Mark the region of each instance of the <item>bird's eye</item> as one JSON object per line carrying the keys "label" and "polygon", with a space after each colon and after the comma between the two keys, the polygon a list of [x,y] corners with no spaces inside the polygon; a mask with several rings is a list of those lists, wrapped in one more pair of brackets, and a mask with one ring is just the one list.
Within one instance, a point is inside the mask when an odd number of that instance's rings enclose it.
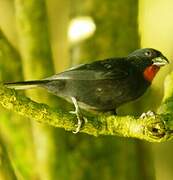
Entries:
{"label": "bird's eye", "polygon": [[147,51],[144,53],[147,57],[151,57],[152,56],[152,52],[151,51]]}

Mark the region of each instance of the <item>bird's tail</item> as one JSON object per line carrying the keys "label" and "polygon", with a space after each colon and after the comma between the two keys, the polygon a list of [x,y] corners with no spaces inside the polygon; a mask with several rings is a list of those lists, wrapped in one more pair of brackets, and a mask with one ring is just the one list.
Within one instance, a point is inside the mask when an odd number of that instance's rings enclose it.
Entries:
{"label": "bird's tail", "polygon": [[26,81],[14,82],[4,83],[4,87],[5,86],[8,88],[19,90],[22,90],[29,89],[42,86],[49,82],[49,80],[34,80],[32,81]]}

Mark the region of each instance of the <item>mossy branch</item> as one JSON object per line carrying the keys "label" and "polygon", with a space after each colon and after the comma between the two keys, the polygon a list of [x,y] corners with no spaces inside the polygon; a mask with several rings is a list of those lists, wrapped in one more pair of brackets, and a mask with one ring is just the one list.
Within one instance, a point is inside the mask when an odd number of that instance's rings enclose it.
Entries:
{"label": "mossy branch", "polygon": [[[104,114],[94,115],[87,112],[85,115],[88,121],[80,131],[95,136],[102,135],[116,135],[124,137],[130,137],[137,138],[145,140],[152,142],[162,142],[167,141],[173,138],[173,114],[170,110],[168,114],[168,107],[172,107],[173,101],[170,101],[170,97],[173,95],[169,89],[169,95],[165,98],[163,103],[160,108],[160,112],[163,114],[159,114],[150,117],[146,117],[142,119],[137,117],[131,116],[116,116],[108,114]],[[0,104],[7,109],[12,110],[17,113],[41,123],[46,123],[55,127],[63,128],[68,131],[72,131],[75,130],[75,125],[77,122],[76,117],[68,112],[63,111],[60,109],[54,109],[45,104],[38,103],[33,101],[27,97],[18,95],[16,91],[7,88],[1,85],[0,88],[0,100],[1,98]],[[171,74],[168,80],[173,82],[172,78],[173,74]],[[165,90],[169,87],[165,86]]]}

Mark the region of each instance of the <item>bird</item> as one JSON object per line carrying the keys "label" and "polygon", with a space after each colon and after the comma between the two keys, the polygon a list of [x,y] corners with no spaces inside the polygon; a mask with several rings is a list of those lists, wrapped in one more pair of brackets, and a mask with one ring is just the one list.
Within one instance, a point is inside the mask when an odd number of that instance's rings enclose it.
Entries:
{"label": "bird", "polygon": [[78,65],[59,73],[44,79],[38,80],[34,80],[18,82],[8,82],[3,84],[8,88],[12,88],[17,90],[21,90],[40,87],[45,88],[49,92],[66,99],[71,101],[75,107],[75,111],[71,113],[76,114],[78,122],[76,130],[73,132],[75,133],[79,132],[83,121],[81,119],[81,113],[80,109],[91,110],[98,112],[105,112],[114,111],[116,115],[116,109],[123,104],[131,101],[135,100],[143,95],[151,84],[154,78],[161,67],[169,63],[168,59],[159,51],[155,49],[151,48],[142,48],[134,51],[128,55],[124,57],[117,57],[109,58],[102,60],[98,60],[90,63],[82,64]]}

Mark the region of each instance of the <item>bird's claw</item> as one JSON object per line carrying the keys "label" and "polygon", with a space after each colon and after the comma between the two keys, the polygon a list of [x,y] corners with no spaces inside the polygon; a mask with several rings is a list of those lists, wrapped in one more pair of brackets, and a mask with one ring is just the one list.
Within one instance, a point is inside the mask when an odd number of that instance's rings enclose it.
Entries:
{"label": "bird's claw", "polygon": [[72,132],[75,134],[77,134],[80,130],[83,123],[83,120],[79,119],[78,118],[78,123],[75,125],[76,127],[75,131]]}
{"label": "bird's claw", "polygon": [[149,117],[155,117],[155,112],[151,111],[147,111],[149,112],[143,113],[141,114],[140,118],[143,119]]}
{"label": "bird's claw", "polygon": [[77,111],[69,111],[70,114],[77,114]]}
{"label": "bird's claw", "polygon": [[82,115],[80,114],[79,110],[74,110],[76,111],[69,111],[69,113],[77,115],[76,116],[78,121],[76,125],[74,126],[76,126],[76,130],[72,132],[75,134],[79,132],[81,128],[83,121]]}
{"label": "bird's claw", "polygon": [[83,121],[87,122],[87,119],[84,117],[82,115],[80,111],[79,107],[75,98],[73,97],[72,96],[72,101],[75,107],[75,111],[70,111],[69,113],[77,115],[76,116],[78,121],[76,125],[75,126],[77,127],[75,131],[72,132],[75,134],[77,134],[80,130],[82,126],[82,124],[85,122]]}

